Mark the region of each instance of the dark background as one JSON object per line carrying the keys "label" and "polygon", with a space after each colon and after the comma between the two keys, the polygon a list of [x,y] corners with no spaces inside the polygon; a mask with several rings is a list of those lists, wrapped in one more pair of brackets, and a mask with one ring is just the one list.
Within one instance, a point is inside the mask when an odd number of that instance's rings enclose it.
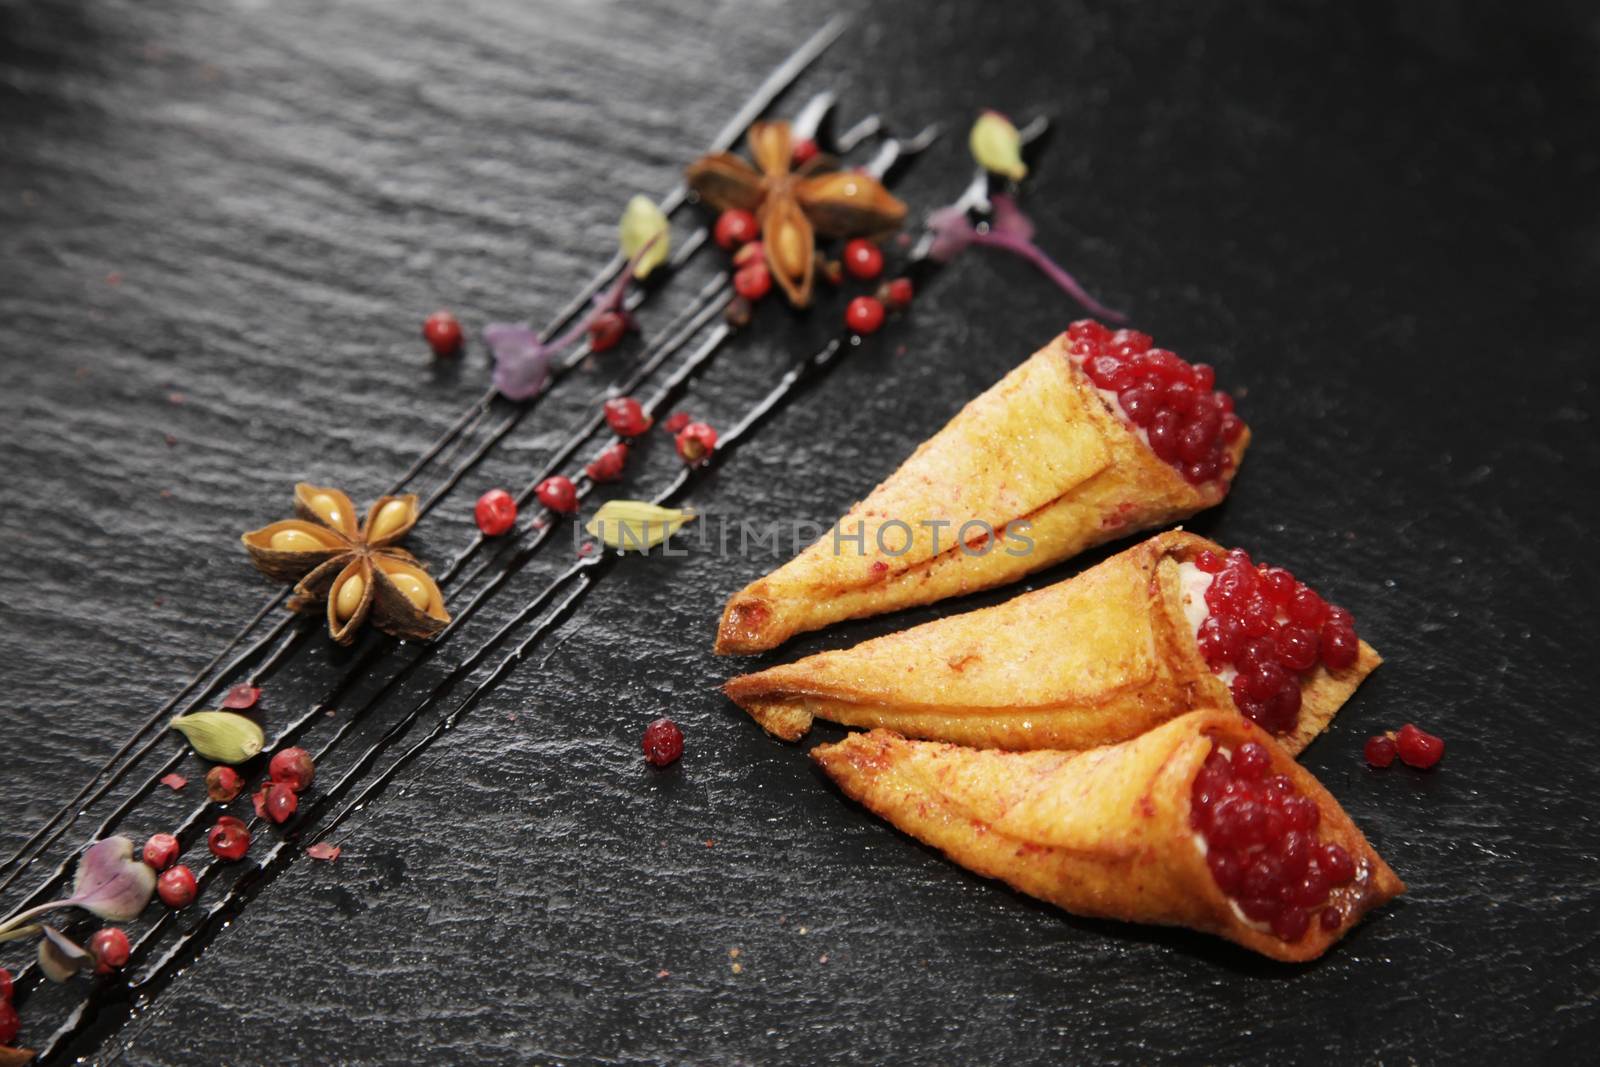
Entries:
{"label": "dark background", "polygon": [[[300,859],[265,884],[201,956],[126,1014],[114,987],[72,1052],[128,1062],[1019,1062],[1184,1058],[1370,1062],[1575,1059],[1600,1038],[1594,653],[1596,432],[1600,24],[1588,4],[950,5],[874,3],[776,111],[831,86],[845,123],[877,109],[901,132],[937,120],[951,131],[898,187],[918,214],[952,197],[970,172],[963,131],[981,106],[1057,121],[1024,197],[1046,247],[1165,346],[1216,365],[1257,435],[1232,499],[1194,527],[1292,569],[1349,608],[1388,661],[1304,757],[1411,887],[1315,965],[1281,967],[1196,935],[1075,920],[965,873],[840,798],[797,748],[774,743],[715,691],[738,664],[708,654],[720,603],[774,560],[624,559],[488,697],[335,835],[345,854],[332,866]],[[473,330],[494,318],[545,321],[612,252],[615,217],[632,193],[661,194],[773,66],[842,3],[181,3],[0,1],[0,853],[8,855],[274,591],[239,551],[236,535],[287,513],[292,482],[312,478],[370,500],[485,387],[487,358],[476,341],[459,365],[436,365],[416,336],[425,313],[449,305]],[[832,518],[967,401],[1079,314],[1023,263],[975,250],[924,288],[912,314],[864,345],[695,487],[689,502],[756,518]],[[633,343],[558,387],[421,525],[411,547],[444,560],[468,543],[476,494],[525,482],[638,350]],[[807,319],[769,305],[697,381],[683,406],[722,426],[837,327],[843,296],[828,293]],[[392,723],[573,557],[565,530],[371,720]],[[302,713],[353,660],[313,633],[262,698],[268,727]],[[1450,747],[1435,773],[1365,768],[1361,741],[1409,720],[1442,734]],[[35,990],[23,1003],[24,1043],[44,1044],[89,986]],[[684,725],[687,755],[663,774],[641,764],[639,731],[661,713]],[[122,825],[139,840],[192,810],[202,764],[183,796],[158,789]],[[950,604],[796,640],[780,656],[839,646],[968,604]],[[643,314],[647,335],[722,262],[708,253]],[[620,491],[642,497],[669,478],[676,461],[657,439]],[[3,899],[4,909],[84,842],[84,823]]]}

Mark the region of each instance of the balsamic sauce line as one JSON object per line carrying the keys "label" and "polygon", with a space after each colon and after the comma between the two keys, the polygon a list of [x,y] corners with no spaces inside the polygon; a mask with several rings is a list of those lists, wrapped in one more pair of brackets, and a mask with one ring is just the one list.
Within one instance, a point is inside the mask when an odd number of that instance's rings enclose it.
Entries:
{"label": "balsamic sauce line", "polygon": [[[153,713],[91,776],[74,797],[55,812],[0,865],[0,870],[17,863],[17,869],[0,884],[2,892],[77,820],[73,810],[95,804],[138,760],[132,760],[91,799],[85,799],[93,788],[137,742],[140,737],[165,720],[175,706],[217,668],[217,663],[238,645],[289,593],[284,589],[270,599],[205,666],[194,673],[174,696]],[[826,23],[777,67],[713,138],[709,152],[730,150],[747,128],[840,36],[850,19],[838,15]],[[492,386],[413,462],[383,495],[396,493],[485,414],[498,393]],[[620,251],[560,310],[539,336],[547,341],[587,308],[590,302],[627,264]],[[293,620],[282,620],[235,661],[189,704],[191,710],[221,687],[222,681],[285,631]],[[832,93],[818,93],[796,119],[796,128],[818,127],[833,104]],[[877,131],[876,116],[867,117],[841,139],[841,151]],[[688,187],[681,180],[659,203],[669,217],[688,201]],[[41,844],[53,824],[66,817],[68,822]],[[703,227],[690,240],[697,245],[706,239]],[[563,372],[576,364],[570,361],[561,368]],[[254,685],[261,671],[251,676]]]}
{"label": "balsamic sauce line", "polygon": [[[538,593],[518,614],[501,626],[481,647],[436,684],[433,691],[391,727],[296,822],[298,831],[365,776],[378,758],[407,734],[412,724],[516,629],[539,615],[557,592],[570,581],[574,588],[510,653],[426,734],[407,748],[309,839],[319,841],[383,792],[400,771],[452,728],[532,649],[562,622],[618,555],[604,552],[593,558],[581,558]],[[189,962],[194,961],[243,907],[293,863],[303,837],[286,835],[276,840],[266,856],[209,909],[201,924],[179,938],[137,981],[124,985],[125,993],[138,992],[142,1006],[151,1002]],[[726,456],[811,380],[826,372],[849,347],[838,337],[781,377],[778,383],[723,436],[709,461],[695,468],[683,467],[653,499],[658,505],[670,501],[690,485],[695,476],[720,464]],[[80,1029],[81,1009],[53,1037],[40,1058],[51,1056],[62,1040],[71,1040]],[[540,527],[533,543],[518,551],[515,570],[532,558],[534,550],[550,536],[556,525]],[[689,376],[680,373],[678,383],[665,383],[646,407],[653,413],[672,398],[674,388]],[[733,332],[725,323],[700,348],[706,358]],[[139,941],[136,953],[159,934],[177,913],[168,911]],[[469,612],[515,571],[501,574],[468,607]],[[221,864],[213,861],[201,875],[207,882]],[[861,344],[860,339],[852,337],[849,348]],[[129,1011],[124,997],[122,1016]]]}

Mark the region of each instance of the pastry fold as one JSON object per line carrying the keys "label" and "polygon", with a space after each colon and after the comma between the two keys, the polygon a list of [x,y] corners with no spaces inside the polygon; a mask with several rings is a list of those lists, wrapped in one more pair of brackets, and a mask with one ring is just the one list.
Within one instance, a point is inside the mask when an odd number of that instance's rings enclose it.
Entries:
{"label": "pastry fold", "polygon": [[1191,485],[1113,412],[1069,355],[1068,338],[1062,334],[972,401],[820,539],[788,563],[736,593],[726,605],[714,647],[719,654],[745,654],[771,649],[794,635],[844,620],[900,609],[1003,584],[1134,531],[1168,524],[1216,504],[1225,496],[1250,438],[1247,430],[1228,450],[1235,462],[1218,480]]}
{"label": "pastry fold", "polygon": [[[1404,891],[1404,886],[1322,785],[1252,723],[1235,714],[1200,709],[1130,741],[1081,753],[1046,751],[1007,753],[910,740],[880,729],[814,748],[812,756],[845,793],[906,833],[938,849],[964,867],[1078,915],[1184,927],[1220,936],[1274,959],[1296,962],[1316,958],[1362,915]],[[1340,844],[1355,862],[1356,879],[1332,892],[1328,902],[1341,910],[1344,922],[1331,932],[1314,922],[1300,939],[1286,942],[1244,916],[1215,883],[1190,820],[1191,786],[1213,744],[1234,749],[1251,739],[1264,744],[1272,760],[1271,773],[1286,775],[1320,810],[1319,840]]]}
{"label": "pastry fold", "polygon": [[[1223,547],[1190,533],[1174,531],[1157,535],[1065,581],[985,609],[939,619],[842,650],[826,652],[727,681],[723,691],[776,737],[797,741],[818,717],[850,726],[888,728],[913,737],[1004,749],[1083,749],[1126,740],[1198,707],[1235,708],[1230,690],[1203,659],[1180,600],[1178,566],[1206,550],[1225,555]],[[1363,641],[1355,664],[1335,673],[1320,664],[1302,678],[1302,705],[1295,729],[1277,740],[1293,754],[1303,750],[1382,659]]]}

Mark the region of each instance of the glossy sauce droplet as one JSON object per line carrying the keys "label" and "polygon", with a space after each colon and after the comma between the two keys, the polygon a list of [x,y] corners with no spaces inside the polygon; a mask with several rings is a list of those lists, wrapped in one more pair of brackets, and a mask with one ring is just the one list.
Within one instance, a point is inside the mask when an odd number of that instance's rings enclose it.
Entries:
{"label": "glossy sauce droplet", "polygon": [[368,535],[368,541],[379,541],[401,528],[410,516],[410,505],[408,501],[396,499],[386,502],[373,517]]}
{"label": "glossy sauce droplet", "polygon": [[430,594],[424,583],[415,576],[405,572],[386,572],[386,576],[407,598],[419,611],[426,611],[430,600]]}
{"label": "glossy sauce droplet", "polygon": [[335,602],[335,614],[341,620],[348,620],[359,607],[365,592],[365,582],[360,574],[352,574],[338,589]]}
{"label": "glossy sauce droplet", "polygon": [[307,552],[324,550],[328,547],[311,534],[295,529],[284,529],[273,533],[268,543],[272,550],[286,552]]}

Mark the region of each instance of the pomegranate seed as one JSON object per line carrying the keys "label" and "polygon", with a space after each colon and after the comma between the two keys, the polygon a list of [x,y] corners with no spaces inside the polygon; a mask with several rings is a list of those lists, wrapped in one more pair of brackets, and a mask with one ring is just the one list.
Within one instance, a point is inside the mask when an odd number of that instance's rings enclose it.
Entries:
{"label": "pomegranate seed", "polygon": [[541,481],[536,488],[536,494],[540,503],[547,508],[561,514],[574,514],[578,509],[578,498],[575,484],[567,476],[555,475]]}
{"label": "pomegranate seed", "polygon": [[17,1041],[20,1030],[20,1019],[9,998],[9,992],[11,985],[9,972],[3,972],[6,977],[5,988],[8,992],[7,998],[0,999],[0,1046],[12,1046]]}
{"label": "pomegranate seed", "polygon": [[463,333],[461,325],[454,315],[447,311],[441,310],[433,313],[425,319],[422,332],[425,339],[436,356],[442,358],[454,356],[461,348],[463,340]]}
{"label": "pomegranate seed", "polygon": [[663,717],[651,722],[643,733],[642,748],[647,762],[656,767],[665,767],[679,759],[683,750],[683,736],[681,730],[671,719]]}
{"label": "pomegranate seed", "polygon": [[282,824],[295,814],[298,804],[298,799],[294,790],[286,782],[274,781],[264,785],[252,798],[258,815],[271,819],[274,823]]}
{"label": "pomegranate seed", "polygon": [[248,829],[242,821],[230,816],[222,816],[208,833],[207,844],[211,852],[219,858],[228,861],[236,861],[242,858],[248,850],[251,838]]}
{"label": "pomegranate seed", "polygon": [[586,474],[595,482],[611,482],[621,479],[628,455],[628,447],[626,443],[618,442],[607,447],[592,461],[585,468]]}
{"label": "pomegranate seed", "polygon": [[770,292],[772,283],[769,267],[762,261],[755,261],[739,269],[733,276],[733,286],[738,295],[752,302],[760,300]]}
{"label": "pomegranate seed", "polygon": [[1445,743],[1442,738],[1426,732],[1412,724],[1408,723],[1399,730],[1395,740],[1395,747],[1400,759],[1409,766],[1420,769],[1428,769],[1437,764],[1442,757]]}
{"label": "pomegranate seed", "polygon": [[480,497],[475,506],[475,521],[483,535],[492,537],[503,535],[514,526],[517,515],[517,505],[515,500],[506,490],[496,488],[486,492]]}
{"label": "pomegranate seed", "polygon": [[755,239],[759,233],[759,225],[754,215],[749,211],[735,208],[723,211],[718,217],[714,225],[713,233],[716,243],[725,250],[732,250]]}
{"label": "pomegranate seed", "polygon": [[159,833],[154,835],[146,842],[142,851],[142,858],[144,862],[158,872],[164,871],[175,862],[181,850],[180,842],[173,834]]}
{"label": "pomegranate seed", "polygon": [[851,300],[846,309],[845,321],[848,328],[858,334],[867,335],[874,333],[882,326],[885,315],[884,305],[874,297],[860,296]]}
{"label": "pomegranate seed", "polygon": [[707,424],[699,422],[692,422],[683,427],[677,434],[675,440],[676,450],[685,463],[693,465],[703,462],[713,453],[716,447],[718,436],[715,430]]}
{"label": "pomegranate seed", "polygon": [[292,747],[281,750],[273,756],[269,764],[269,777],[273,782],[286,784],[294,793],[302,792],[311,785],[315,775],[314,762],[309,752],[299,747]]}
{"label": "pomegranate seed", "polygon": [[795,142],[791,151],[791,166],[795,168],[801,167],[818,155],[820,151],[817,141],[813,138],[805,138]]}
{"label": "pomegranate seed", "polygon": [[232,768],[224,765],[213,766],[205,778],[207,792],[209,799],[219,803],[228,803],[237,798],[244,788],[244,782],[240,775]]}
{"label": "pomegranate seed", "polygon": [[96,961],[96,974],[108,974],[125,966],[130,958],[131,946],[126,933],[118,927],[105,927],[95,932],[89,940],[87,948]]}
{"label": "pomegranate seed", "polygon": [[176,865],[162,872],[157,882],[157,892],[161,900],[168,906],[175,909],[180,909],[193,903],[197,896],[197,881],[190,868],[184,865]]}
{"label": "pomegranate seed", "polygon": [[652,421],[638,401],[630,397],[617,397],[606,401],[603,406],[604,417],[610,429],[620,437],[630,438],[642,435],[651,427]]}
{"label": "pomegranate seed", "polygon": [[669,434],[677,435],[692,421],[690,415],[685,412],[675,412],[664,421],[663,428]]}
{"label": "pomegranate seed", "polygon": [[882,272],[884,261],[883,253],[875,243],[864,239],[858,238],[848,241],[844,249],[843,262],[845,270],[854,277],[861,280],[872,280],[878,277]]}
{"label": "pomegranate seed", "polygon": [[1394,740],[1385,735],[1376,735],[1369,738],[1364,745],[1363,752],[1366,762],[1371,766],[1377,768],[1386,768],[1392,765],[1397,754],[1397,747]]}
{"label": "pomegranate seed", "polygon": [[617,346],[625,336],[629,322],[621,312],[606,310],[595,314],[588,325],[588,335],[590,350],[597,353],[609,350]]}

